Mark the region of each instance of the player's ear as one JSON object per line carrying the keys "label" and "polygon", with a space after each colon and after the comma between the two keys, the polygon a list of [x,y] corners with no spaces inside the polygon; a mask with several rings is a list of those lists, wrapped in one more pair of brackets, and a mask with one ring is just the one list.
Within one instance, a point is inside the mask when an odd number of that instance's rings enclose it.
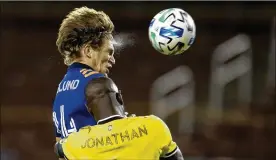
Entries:
{"label": "player's ear", "polygon": [[89,44],[85,44],[83,47],[83,53],[86,57],[91,58],[92,57],[93,49]]}
{"label": "player's ear", "polygon": [[92,108],[91,107],[87,107],[88,112],[92,114],[93,116]]}

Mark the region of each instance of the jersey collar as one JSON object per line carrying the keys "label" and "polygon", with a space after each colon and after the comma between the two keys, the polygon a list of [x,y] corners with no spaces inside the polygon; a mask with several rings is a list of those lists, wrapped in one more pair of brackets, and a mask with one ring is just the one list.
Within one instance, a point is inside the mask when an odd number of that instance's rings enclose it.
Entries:
{"label": "jersey collar", "polygon": [[69,70],[77,68],[85,68],[95,70],[93,68],[85,64],[77,62],[76,62],[72,64],[68,67],[68,71]]}
{"label": "jersey collar", "polygon": [[124,118],[123,116],[119,115],[113,115],[111,116],[110,116],[100,120],[98,120],[97,124],[102,124],[107,123],[111,121]]}

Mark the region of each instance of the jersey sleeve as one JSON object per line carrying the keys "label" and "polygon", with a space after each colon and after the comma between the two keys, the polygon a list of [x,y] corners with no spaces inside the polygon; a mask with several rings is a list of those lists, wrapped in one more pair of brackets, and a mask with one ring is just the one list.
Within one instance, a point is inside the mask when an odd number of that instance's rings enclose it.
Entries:
{"label": "jersey sleeve", "polygon": [[170,130],[169,129],[165,122],[159,118],[155,116],[153,116],[157,121],[158,133],[159,137],[158,139],[160,142],[159,150],[161,151],[161,157],[165,157],[163,158],[169,157],[175,154],[178,148],[177,144],[173,141]]}
{"label": "jersey sleeve", "polygon": [[61,137],[61,133],[60,130],[59,130],[55,127],[54,126],[55,130],[54,128],[55,132],[55,136],[57,137]]}
{"label": "jersey sleeve", "polygon": [[55,136],[57,137],[61,137],[61,131],[60,131],[58,123],[59,123],[57,119],[56,114],[57,113],[53,112],[53,118],[52,116],[54,125]]}

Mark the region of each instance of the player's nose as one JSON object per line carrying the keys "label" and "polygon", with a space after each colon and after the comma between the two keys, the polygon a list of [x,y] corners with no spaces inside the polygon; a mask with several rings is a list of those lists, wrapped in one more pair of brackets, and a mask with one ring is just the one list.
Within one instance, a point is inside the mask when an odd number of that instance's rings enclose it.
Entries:
{"label": "player's nose", "polygon": [[110,56],[109,61],[113,64],[115,64],[115,60],[114,56]]}

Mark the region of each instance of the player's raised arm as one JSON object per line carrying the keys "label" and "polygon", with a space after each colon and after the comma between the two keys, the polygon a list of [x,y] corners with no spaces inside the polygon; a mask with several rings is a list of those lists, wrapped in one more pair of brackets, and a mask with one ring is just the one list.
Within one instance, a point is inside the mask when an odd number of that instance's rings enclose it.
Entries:
{"label": "player's raised arm", "polygon": [[156,117],[157,121],[158,119],[158,125],[155,127],[159,127],[157,128],[160,132],[159,135],[159,139],[157,140],[161,141],[160,148],[162,152],[160,156],[160,160],[184,160],[183,156],[177,145],[173,140],[171,134],[171,133],[168,127],[160,118]]}

